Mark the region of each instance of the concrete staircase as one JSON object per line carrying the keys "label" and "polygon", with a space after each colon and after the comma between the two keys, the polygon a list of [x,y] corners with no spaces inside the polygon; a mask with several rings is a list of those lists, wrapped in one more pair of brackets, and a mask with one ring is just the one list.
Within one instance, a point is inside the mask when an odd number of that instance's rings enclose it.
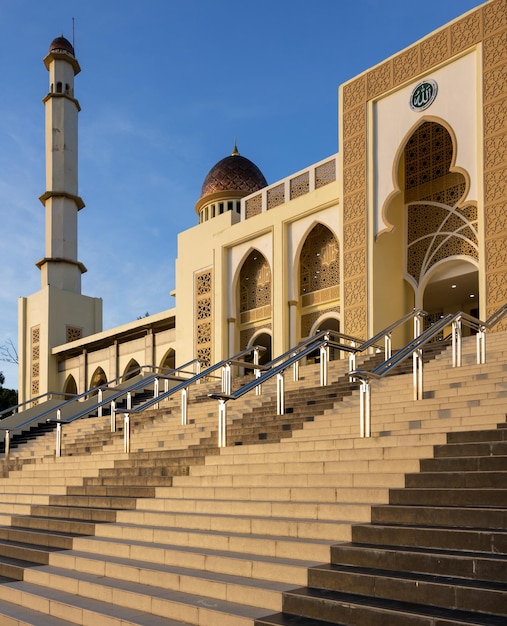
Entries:
{"label": "concrete staircase", "polygon": [[[453,369],[446,351],[425,366],[425,400],[413,402],[410,373],[373,383],[373,437],[359,439],[358,394],[344,396],[339,383],[320,390],[315,367],[304,367],[300,383],[286,382],[288,415],[275,418],[272,403],[275,389],[266,384],[263,396],[245,397],[229,408],[228,448],[216,448],[217,402],[204,400],[208,387],[202,386],[189,409],[189,425],[181,427],[178,398],[134,419],[131,455],[122,452],[122,432],[110,433],[109,418],[85,419],[64,428],[64,457],[54,458],[53,435],[30,442],[3,465],[0,499],[0,625],[78,624],[123,625],[320,625],[437,626],[455,624],[507,624],[507,491],[505,485],[507,430],[496,425],[505,422],[507,333],[497,333],[489,345],[487,365],[474,365],[473,342],[466,342],[463,368]],[[333,363],[330,380],[337,380],[347,371],[345,362]]]}

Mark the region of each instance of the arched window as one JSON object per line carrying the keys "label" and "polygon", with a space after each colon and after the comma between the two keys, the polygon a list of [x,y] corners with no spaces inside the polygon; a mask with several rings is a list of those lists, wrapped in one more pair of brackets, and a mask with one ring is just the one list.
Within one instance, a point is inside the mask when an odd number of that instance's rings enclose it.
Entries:
{"label": "arched window", "polygon": [[63,391],[66,395],[66,399],[70,399],[71,394],[72,395],[77,395],[78,391],[76,382],[73,376],[69,375],[66,380],[65,382]]}
{"label": "arched window", "polygon": [[138,362],[134,359],[131,359],[125,369],[123,376],[123,380],[125,381],[130,379],[134,377],[139,374],[140,374],[140,366]]}
{"label": "arched window", "polygon": [[172,348],[167,351],[160,365],[161,370],[168,371],[174,370],[176,366],[176,359],[175,352]]}
{"label": "arched window", "polygon": [[340,281],[339,246],[335,236],[327,227],[321,224],[317,224],[308,235],[302,248],[300,258],[299,289],[300,295],[338,286]]}
{"label": "arched window", "polygon": [[94,389],[98,387],[107,383],[107,379],[106,375],[104,371],[101,367],[97,367],[92,376],[90,382],[90,389]]}
{"label": "arched window", "polygon": [[244,313],[262,307],[271,305],[271,271],[268,263],[265,257],[255,249],[250,254],[245,261],[241,269],[239,282],[240,286],[240,313]]}

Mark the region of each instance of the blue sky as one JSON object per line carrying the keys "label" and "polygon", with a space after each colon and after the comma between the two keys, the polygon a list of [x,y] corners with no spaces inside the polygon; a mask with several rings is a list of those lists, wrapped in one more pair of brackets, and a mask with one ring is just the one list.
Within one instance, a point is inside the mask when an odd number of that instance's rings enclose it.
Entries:
{"label": "blue sky", "polygon": [[[45,191],[44,135],[44,97],[48,91],[48,74],[42,62],[52,40],[62,34],[72,41],[72,17],[75,21],[75,52],[82,69],[75,82],[75,94],[82,108],[79,118],[79,192],[86,205],[79,215],[79,259],[88,269],[82,284],[82,293],[104,299],[104,329],[173,307],[174,269],[177,233],[196,224],[195,206],[205,174],[219,160],[231,152],[236,136],[240,153],[257,163],[270,184],[338,151],[337,102],[339,85],[465,12],[483,3],[473,0],[355,0],[258,0],[248,3],[237,0],[85,0],[0,0],[0,45],[2,49],[3,88],[0,103],[0,221],[2,235],[0,249],[0,346],[10,339],[17,342],[17,299],[40,290],[40,273],[34,263],[44,256],[44,209],[37,198]],[[7,387],[17,388],[17,367],[0,362]]]}

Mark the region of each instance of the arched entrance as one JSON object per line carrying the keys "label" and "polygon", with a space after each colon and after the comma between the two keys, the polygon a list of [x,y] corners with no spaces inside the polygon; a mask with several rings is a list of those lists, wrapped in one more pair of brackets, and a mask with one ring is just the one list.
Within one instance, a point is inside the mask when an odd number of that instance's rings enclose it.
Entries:
{"label": "arched entrance", "polygon": [[259,359],[259,363],[263,365],[267,363],[272,360],[272,339],[270,334],[266,332],[262,332],[254,337],[250,345],[255,346],[261,346],[267,349],[260,352]]}
{"label": "arched entrance", "polygon": [[404,197],[406,221],[406,279],[413,285],[415,294],[415,306],[424,308],[430,314],[428,322],[443,314],[460,310],[471,313],[479,314],[479,280],[477,267],[479,259],[478,216],[476,202],[464,202],[469,186],[466,174],[454,167],[456,148],[450,133],[444,126],[435,122],[425,122],[416,129],[407,142],[404,153]]}
{"label": "arched entrance", "polygon": [[[464,260],[450,260],[439,264],[429,276],[427,281],[423,286],[423,296],[422,307],[429,314],[425,320],[425,326],[435,321],[442,315],[451,312],[464,311],[479,318],[479,279],[477,267],[468,261]],[[467,334],[468,330],[465,326],[462,333]]]}
{"label": "arched entrance", "polygon": [[254,338],[264,329],[271,329],[271,296],[272,286],[271,271],[268,261],[262,253],[255,249],[249,253],[241,267],[238,282],[238,300],[239,310],[237,315],[240,341],[240,351],[254,343]]}

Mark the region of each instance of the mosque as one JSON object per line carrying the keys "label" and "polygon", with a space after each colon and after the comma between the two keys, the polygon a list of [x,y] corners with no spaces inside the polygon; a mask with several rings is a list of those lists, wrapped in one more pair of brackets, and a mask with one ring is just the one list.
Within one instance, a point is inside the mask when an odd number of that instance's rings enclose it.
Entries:
{"label": "mosque", "polygon": [[[174,307],[113,329],[102,329],[102,300],[81,293],[81,276],[87,269],[77,257],[78,215],[85,206],[79,195],[77,157],[79,104],[74,82],[81,69],[72,45],[62,36],[52,42],[44,62],[49,74],[49,91],[44,98],[46,143],[46,190],[40,199],[45,209],[45,257],[37,262],[41,277],[40,291],[19,300],[19,403],[49,392],[81,393],[113,379],[126,378],[139,367],[168,368],[199,358],[204,365],[218,362],[254,344],[265,346],[264,360],[282,353],[324,327],[364,340],[416,307],[427,310],[426,324],[446,313],[462,310],[484,319],[507,301],[507,150],[507,46],[505,40],[506,0],[491,0],[339,86],[339,152],[269,185],[258,167],[235,147],[206,174],[196,205],[196,225],[178,235]],[[400,334],[395,340],[400,344],[407,338]]]}

